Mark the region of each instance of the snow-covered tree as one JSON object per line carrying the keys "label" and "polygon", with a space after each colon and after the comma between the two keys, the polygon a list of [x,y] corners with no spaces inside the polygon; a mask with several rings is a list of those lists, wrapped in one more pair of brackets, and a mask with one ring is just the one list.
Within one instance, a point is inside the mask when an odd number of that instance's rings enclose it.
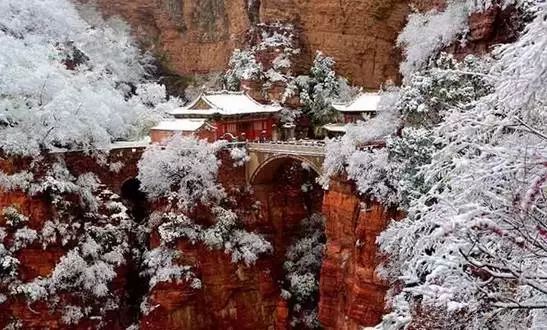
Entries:
{"label": "snow-covered tree", "polygon": [[[189,282],[192,288],[201,289],[201,283],[192,265],[181,265],[179,259],[181,252],[175,247],[179,241],[184,240],[194,244],[200,244],[207,248],[224,250],[226,254],[230,254],[234,263],[243,262],[249,266],[255,263],[260,255],[271,252],[272,245],[260,235],[246,231],[239,220],[237,214],[222,206],[228,201],[228,195],[217,180],[220,161],[217,156],[226,142],[209,143],[205,140],[199,140],[193,137],[174,136],[165,146],[153,145],[146,150],[138,164],[139,170],[138,178],[141,182],[141,188],[150,198],[164,200],[166,205],[161,207],[150,216],[148,223],[148,229],[159,234],[160,241],[158,246],[145,253],[142,265],[141,275],[149,279],[149,290],[161,282]],[[197,212],[212,219],[214,223],[208,227],[199,224],[192,218]],[[229,152],[236,161],[246,161],[246,150],[233,149]],[[151,309],[146,299],[141,307],[144,313],[149,313]]]}
{"label": "snow-covered tree", "polygon": [[[410,200],[407,219],[392,224],[378,241],[388,258],[382,269],[383,275],[402,286],[402,290],[392,290],[389,300],[394,311],[385,317],[384,328],[401,328],[413,322],[415,326],[422,324],[448,325],[471,329],[486,328],[538,329],[545,325],[547,312],[547,288],[546,183],[547,138],[546,133],[547,76],[544,66],[547,60],[545,49],[547,43],[546,4],[538,3],[534,10],[535,18],[525,29],[517,42],[499,47],[493,53],[489,71],[471,68],[466,72],[438,67],[440,71],[459,75],[470,83],[475,79],[484,79],[491,86],[456,103],[446,103],[448,107],[437,105],[432,109],[443,111],[442,120],[432,126],[429,137],[437,146],[427,163],[413,167],[425,188]],[[425,97],[424,102],[436,102],[439,98],[432,95]]]}
{"label": "snow-covered tree", "polygon": [[241,80],[247,80],[260,79],[262,74],[262,67],[256,60],[255,55],[252,51],[235,49],[231,57],[229,63],[229,69],[224,76],[226,87],[229,90],[235,91],[239,90]]}
{"label": "snow-covered tree", "polygon": [[[493,4],[486,1],[449,1],[447,11],[433,14],[417,29],[413,17],[399,39],[406,39],[407,58],[402,67],[405,78],[393,108],[404,128],[386,138],[385,123],[376,120],[351,127],[343,139],[328,143],[325,170],[329,175],[343,170],[355,181],[360,192],[387,204],[397,204],[407,210],[407,218],[392,223],[378,240],[387,259],[379,271],[393,284],[387,302],[391,311],[380,327],[384,329],[450,327],[470,329],[485,328],[539,329],[546,323],[547,307],[546,201],[546,94],[546,5],[541,1],[530,7],[530,1],[516,3],[518,10],[530,10],[519,18],[524,22],[533,17],[516,42],[498,47],[488,56],[482,58],[472,57],[457,62],[451,55],[439,54],[440,50],[463,36],[460,32],[449,32],[444,28],[466,28],[468,14]],[[463,8],[462,24],[442,25],[435,19],[455,19],[461,16],[448,14],[457,7]],[[379,150],[373,142],[382,137],[386,146]]]}
{"label": "snow-covered tree", "polygon": [[89,150],[108,147],[112,141],[127,139],[137,139],[143,136],[158,116],[151,106],[150,100],[132,95],[132,90],[137,84],[139,91],[144,91],[151,58],[141,53],[130,36],[127,25],[116,19],[105,21],[90,7],[82,7],[80,12],[69,0],[39,0],[19,1],[7,0],[0,3],[0,70],[2,74],[0,78],[0,148],[5,154],[36,155],[42,151],[56,148]]}
{"label": "snow-covered tree", "polygon": [[248,151],[244,148],[235,147],[230,150],[230,155],[232,159],[234,162],[233,166],[236,167],[244,166],[250,159],[250,157],[247,152]]}
{"label": "snow-covered tree", "polygon": [[[104,187],[94,176],[87,174],[76,177],[71,174],[61,161],[54,164],[41,163],[30,168],[33,172],[32,181],[27,186],[27,192],[49,201],[51,218],[43,223],[43,227],[36,228],[36,219],[30,222],[28,214],[23,214],[14,206],[5,208],[2,213],[7,227],[0,229],[0,289],[5,295],[5,299],[26,299],[29,305],[36,301],[45,301],[50,307],[51,312],[62,312],[62,321],[67,324],[77,324],[83,319],[88,319],[92,316],[102,317],[109,311],[119,309],[120,295],[114,294],[113,281],[119,274],[119,267],[127,263],[130,257],[129,237],[137,231],[137,227],[128,214],[126,208],[119,201],[119,197]],[[68,251],[57,263],[49,276],[39,276],[30,280],[22,280],[19,276],[20,262],[17,258],[18,252],[31,246],[34,248],[38,245],[47,250],[50,246]],[[62,299],[72,304],[67,306],[57,303]]]}
{"label": "snow-covered tree", "polygon": [[288,248],[284,264],[284,268],[286,272],[285,279],[285,285],[283,289],[282,296],[290,302],[292,318],[291,322],[292,326],[302,324],[309,328],[319,328],[320,325],[317,316],[317,308],[319,288],[319,275],[323,258],[325,242],[324,225],[325,218],[320,214],[315,213],[308,218],[302,220],[298,236],[294,243]]}
{"label": "snow-covered tree", "polygon": [[[295,35],[294,27],[290,24],[274,23],[269,24],[261,23],[252,27],[249,33],[253,38],[252,45],[244,49],[235,49],[228,64],[229,68],[224,75],[224,79],[225,87],[229,90],[239,90],[241,81],[244,80],[265,81],[264,87],[268,88],[270,83],[279,82],[287,82],[293,79],[291,70],[292,66],[292,57],[300,53],[300,49],[296,48]],[[278,54],[273,60],[270,68],[265,68],[256,60],[260,55],[268,52],[274,52]]]}
{"label": "snow-covered tree", "polygon": [[219,161],[215,155],[223,143],[211,144],[204,140],[199,140],[193,137],[184,137],[176,135],[164,146],[154,145],[149,147],[143,155],[138,164],[139,170],[138,178],[141,183],[141,189],[151,198],[175,198],[179,208],[183,210],[193,209],[199,203],[206,204],[217,203],[226,195],[216,180],[219,166]]}
{"label": "snow-covered tree", "polygon": [[447,0],[445,9],[441,11],[434,9],[424,13],[420,12],[411,13],[408,17],[408,22],[399,36],[397,40],[398,46],[402,48],[405,58],[400,67],[401,72],[405,77],[427,65],[430,59],[436,57],[441,50],[457,42],[464,45],[467,41],[468,25],[469,16],[474,13],[484,11],[493,6],[499,6],[506,7],[512,5],[527,10],[535,0]]}
{"label": "snow-covered tree", "polygon": [[336,122],[339,118],[339,114],[332,106],[332,102],[350,101],[351,93],[345,90],[349,88],[344,78],[338,77],[334,69],[335,62],[333,58],[327,56],[318,51],[315,57],[307,80],[302,80],[299,87],[300,91],[300,99],[304,106],[304,112],[308,114],[317,127],[327,123]]}

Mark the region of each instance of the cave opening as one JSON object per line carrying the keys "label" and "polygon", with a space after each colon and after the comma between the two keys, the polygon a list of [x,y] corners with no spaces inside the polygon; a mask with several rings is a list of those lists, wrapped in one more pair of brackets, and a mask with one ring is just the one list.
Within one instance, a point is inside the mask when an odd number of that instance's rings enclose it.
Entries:
{"label": "cave opening", "polygon": [[318,313],[320,272],[326,240],[324,228],[324,216],[322,215],[323,189],[317,182],[318,172],[310,163],[303,159],[287,157],[280,157],[269,162],[259,169],[252,180],[253,189],[257,198],[261,203],[264,212],[273,229],[273,238],[275,265],[274,273],[278,283],[280,283],[280,292],[289,310],[289,315],[287,327],[293,329],[316,329],[321,327],[317,318]]}
{"label": "cave opening", "polygon": [[[148,245],[148,241],[143,241],[143,237],[139,237],[139,229],[137,228],[131,232],[130,240],[134,243],[131,244],[134,250],[138,250],[140,253],[132,253],[127,264],[126,288],[125,305],[127,309],[128,320],[123,320],[128,324],[133,324],[138,323],[140,314],[140,305],[144,297],[148,291],[148,282],[140,276],[142,260],[142,255]],[[123,203],[128,209],[128,213],[137,224],[141,224],[148,218],[150,210],[149,204],[145,193],[140,190],[141,182],[135,178],[129,178],[121,186],[120,193]]]}
{"label": "cave opening", "polygon": [[140,190],[140,181],[135,178],[130,178],[123,183],[121,187],[121,196],[124,203],[127,207],[132,217],[136,222],[141,223],[148,216],[149,208],[148,202],[145,193]]}

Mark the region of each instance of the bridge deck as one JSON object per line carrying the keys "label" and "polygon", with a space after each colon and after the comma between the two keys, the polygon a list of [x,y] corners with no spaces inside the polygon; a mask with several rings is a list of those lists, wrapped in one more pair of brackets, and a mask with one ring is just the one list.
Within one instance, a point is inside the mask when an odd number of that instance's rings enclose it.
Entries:
{"label": "bridge deck", "polygon": [[323,141],[281,141],[273,142],[269,142],[248,142],[247,147],[249,151],[268,153],[293,155],[308,156],[325,156],[325,145]]}

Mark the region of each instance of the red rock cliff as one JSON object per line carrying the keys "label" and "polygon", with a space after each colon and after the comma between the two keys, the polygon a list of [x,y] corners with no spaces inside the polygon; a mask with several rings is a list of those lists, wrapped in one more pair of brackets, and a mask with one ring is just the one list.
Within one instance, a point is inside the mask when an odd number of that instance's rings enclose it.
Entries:
{"label": "red rock cliff", "polygon": [[214,0],[161,0],[157,1],[143,0],[98,0],[94,1],[82,0],[79,2],[91,2],[96,3],[104,14],[110,16],[119,16],[126,20],[132,27],[135,34],[145,47],[151,49],[163,63],[180,75],[188,75],[196,73],[206,73],[223,70],[233,49],[242,42],[245,32],[250,25],[246,7],[246,1]]}
{"label": "red rock cliff", "polygon": [[361,201],[357,196],[351,183],[338,178],[331,180],[329,191],[325,193],[323,209],[326,219],[326,230],[327,242],[325,255],[321,272],[320,291],[319,318],[323,326],[327,329],[359,329],[363,326],[373,326],[379,323],[384,311],[384,297],[387,286],[376,276],[375,269],[380,260],[377,254],[376,238],[385,228],[390,220],[397,217],[396,213],[385,209],[377,203]]}
{"label": "red rock cliff", "polygon": [[257,0],[253,1],[213,0],[95,0],[105,15],[119,15],[130,23],[134,32],[147,48],[151,48],[172,70],[182,75],[216,72],[224,70],[232,51],[243,44],[246,32],[253,22],[266,22],[285,21],[294,23],[301,32],[303,55],[310,64],[315,50],[321,50],[337,59],[339,72],[348,77],[353,83],[370,88],[376,88],[387,79],[397,80],[398,74],[399,53],[394,47],[396,38],[405,21],[408,10],[407,0],[343,0],[339,1],[325,0],[310,1],[306,0]]}
{"label": "red rock cliff", "polygon": [[400,61],[400,54],[395,48],[395,41],[398,34],[404,25],[406,16],[409,12],[408,1],[400,0],[342,0],[338,1],[328,0],[313,1],[301,0],[261,0],[260,17],[262,22],[273,22],[277,20],[293,22],[302,28],[302,39],[304,43],[304,56],[311,57],[316,50],[320,50],[333,57],[337,62],[337,70],[355,84],[364,86],[368,88],[376,88],[387,79],[398,80],[398,65]]}

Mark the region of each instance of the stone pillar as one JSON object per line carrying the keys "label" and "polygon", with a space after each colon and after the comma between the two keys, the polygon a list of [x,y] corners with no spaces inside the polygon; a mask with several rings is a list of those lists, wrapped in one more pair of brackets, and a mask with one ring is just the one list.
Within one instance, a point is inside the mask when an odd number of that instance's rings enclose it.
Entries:
{"label": "stone pillar", "polygon": [[320,291],[319,318],[325,329],[360,329],[364,326],[373,326],[379,323],[384,311],[384,296],[387,289],[386,284],[379,279],[375,272],[379,259],[377,251],[376,238],[385,228],[390,220],[397,217],[396,213],[386,209],[380,204],[376,202],[364,202],[358,196],[352,183],[340,178],[336,178],[331,181],[329,190],[325,193],[323,201],[323,212],[326,218],[326,224],[325,231],[327,238],[326,250],[320,277]]}

